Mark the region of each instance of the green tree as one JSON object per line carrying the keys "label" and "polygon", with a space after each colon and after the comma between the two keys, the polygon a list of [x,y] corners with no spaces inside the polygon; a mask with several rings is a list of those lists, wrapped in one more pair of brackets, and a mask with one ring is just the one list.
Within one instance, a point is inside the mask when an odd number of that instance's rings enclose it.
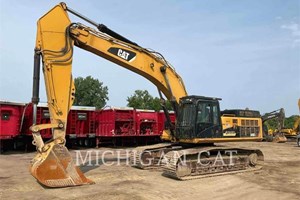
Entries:
{"label": "green tree", "polygon": [[[161,99],[157,97],[155,97],[152,102],[152,109],[155,109],[153,110],[158,111],[162,109],[161,103]],[[173,110],[172,105],[170,101],[166,100],[166,106],[167,110]]]}
{"label": "green tree", "polygon": [[108,95],[108,87],[102,85],[104,84],[97,79],[92,78],[91,76],[87,76],[86,78],[79,77],[74,79],[75,85],[75,89],[76,89],[74,105],[83,106],[94,106],[97,108],[101,108],[105,105],[107,100],[109,100]]}
{"label": "green tree", "polygon": [[293,128],[295,122],[298,118],[299,116],[300,118],[300,116],[296,115],[293,115],[285,119],[285,127],[288,128]]}
{"label": "green tree", "polygon": [[[151,96],[147,90],[136,90],[133,95],[132,95],[129,97],[127,97],[127,102],[128,102],[127,106],[132,107],[138,109],[149,109],[153,110],[158,111],[162,109],[161,105],[161,101],[160,98],[156,97],[155,98]],[[169,101],[167,101],[166,104],[168,109],[171,110],[172,110],[171,105]]]}

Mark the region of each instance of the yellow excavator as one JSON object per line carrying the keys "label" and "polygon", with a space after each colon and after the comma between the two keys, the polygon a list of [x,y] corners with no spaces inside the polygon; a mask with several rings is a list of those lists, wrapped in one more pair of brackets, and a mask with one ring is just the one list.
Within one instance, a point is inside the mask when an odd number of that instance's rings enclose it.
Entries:
{"label": "yellow excavator", "polygon": [[[165,154],[165,160],[164,171],[170,176],[182,180],[186,179],[248,171],[260,169],[263,162],[263,153],[258,149],[245,149],[230,147],[212,146],[211,143],[245,141],[262,141],[262,133],[239,135],[229,138],[223,136],[220,114],[219,98],[215,98],[199,96],[188,96],[183,81],[170,64],[160,53],[142,47],[110,29],[105,25],[96,23],[68,7],[63,2],[53,8],[38,20],[34,59],[33,92],[32,101],[35,114],[39,98],[40,64],[42,60],[42,69],[46,86],[47,100],[51,120],[50,124],[34,124],[31,128],[33,135],[33,142],[36,146],[37,154],[33,159],[30,168],[31,173],[37,180],[41,184],[48,187],[59,187],[74,186],[93,183],[80,170],[75,164],[69,152],[65,146],[66,140],[66,130],[68,113],[74,101],[75,95],[75,89],[72,74],[72,66],[73,50],[75,46],[104,58],[118,65],[134,72],[144,77],[150,81],[157,87],[163,103],[163,95],[172,102],[177,117],[176,126],[164,131],[163,136],[173,142],[137,148],[138,158],[133,165],[143,167],[142,161],[149,158],[149,151],[153,153],[150,157],[154,159],[152,166],[156,165],[155,160]],[[39,132],[44,129],[52,129],[53,139],[44,143]],[[70,13],[82,19],[95,27],[94,28],[78,23],[71,22],[69,17]],[[222,162],[213,162],[214,159],[220,159],[220,151],[223,156]],[[202,163],[197,162],[197,155],[202,152],[207,152],[200,155]],[[187,159],[185,163],[179,162],[183,156]],[[166,109],[164,109],[167,118],[170,123]],[[229,152],[235,152],[233,156]]]}
{"label": "yellow excavator", "polygon": [[[262,119],[263,126],[264,140],[269,142],[284,143],[288,140],[287,139],[282,131],[284,126],[285,114],[285,110],[282,108],[279,109],[268,113],[266,113],[261,117]],[[271,129],[268,128],[267,122],[272,119],[275,119],[277,123],[277,126],[275,130]]]}
{"label": "yellow excavator", "polygon": [[[300,116],[297,116],[293,125],[293,128],[285,128],[281,129],[281,132],[285,134],[286,137],[291,138],[295,138],[295,137],[299,138],[299,136],[297,137],[298,134],[300,134]],[[300,114],[300,97],[298,100],[298,104],[299,112]],[[298,139],[297,140],[298,142]]]}

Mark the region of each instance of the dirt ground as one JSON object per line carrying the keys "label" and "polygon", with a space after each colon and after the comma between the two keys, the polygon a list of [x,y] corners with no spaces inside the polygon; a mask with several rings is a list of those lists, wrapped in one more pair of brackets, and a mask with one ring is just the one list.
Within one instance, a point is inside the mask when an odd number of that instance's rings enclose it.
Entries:
{"label": "dirt ground", "polygon": [[[77,187],[73,187],[56,189],[48,189],[41,186],[36,181],[30,174],[28,168],[30,161],[35,153],[24,153],[10,152],[0,155],[0,199],[82,199],[122,199],[134,200],[145,199],[217,199],[289,199],[300,199],[300,148],[296,146],[296,142],[290,142],[278,144],[274,143],[260,143],[231,143],[229,146],[258,148],[262,150],[265,157],[265,161],[263,169],[259,171],[212,177],[186,181],[179,181],[162,176],[162,172],[141,170],[129,166],[123,161],[120,166],[116,165],[108,166],[101,164],[97,166],[82,166],[81,168],[87,177],[95,181],[96,184]],[[111,161],[116,161],[115,156],[107,153],[107,159]],[[111,150],[117,149],[99,148],[98,151]],[[73,149],[71,152],[75,159],[76,152]],[[88,151],[86,149],[81,152]]]}

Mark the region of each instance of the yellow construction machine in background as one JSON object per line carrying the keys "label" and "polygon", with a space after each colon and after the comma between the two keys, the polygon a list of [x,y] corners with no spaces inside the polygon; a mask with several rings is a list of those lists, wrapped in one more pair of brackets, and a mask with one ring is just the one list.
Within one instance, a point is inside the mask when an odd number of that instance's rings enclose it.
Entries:
{"label": "yellow construction machine in background", "polygon": [[[285,116],[285,112],[283,108],[280,108],[280,109],[267,113],[266,113],[262,116],[263,130],[264,140],[269,142],[273,141],[271,142],[283,143],[287,141],[287,139],[282,131],[282,130],[284,126]],[[267,122],[272,119],[275,119],[276,121],[276,127],[275,129],[269,128]]]}
{"label": "yellow construction machine in background", "polygon": [[[300,135],[300,116],[296,116],[295,123],[294,121],[293,128],[285,128],[281,129],[281,132],[285,134],[285,136],[289,138],[289,137],[293,137],[293,138],[297,136],[299,133]],[[299,97],[298,101],[299,115],[300,113],[300,99]]]}
{"label": "yellow construction machine in background", "polygon": [[[246,135],[257,134],[263,134],[263,140],[270,142],[278,142],[282,143],[288,141],[282,132],[281,134],[281,130],[284,125],[285,113],[283,108],[267,113],[262,116],[259,111],[252,110],[246,109],[245,110],[241,109],[233,109],[225,110],[221,112],[221,117],[223,132],[223,136],[228,138]],[[272,119],[277,119],[277,126],[276,130],[271,130],[273,129],[268,128],[266,122]]]}

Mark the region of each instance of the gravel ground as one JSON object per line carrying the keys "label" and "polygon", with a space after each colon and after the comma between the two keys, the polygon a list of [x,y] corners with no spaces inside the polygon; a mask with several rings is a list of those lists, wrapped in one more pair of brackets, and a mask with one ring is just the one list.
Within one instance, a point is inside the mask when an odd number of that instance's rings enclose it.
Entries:
{"label": "gravel ground", "polygon": [[[162,172],[154,171],[141,170],[127,166],[124,160],[118,165],[107,166],[100,163],[96,166],[81,166],[81,169],[87,177],[93,180],[97,184],[74,187],[55,189],[48,189],[41,186],[36,181],[30,174],[28,168],[29,164],[35,153],[6,152],[5,154],[0,155],[0,199],[31,199],[122,199],[156,199],[230,199],[294,199],[300,199],[300,148],[296,146],[296,142],[290,142],[278,144],[274,143],[244,142],[246,143],[239,143],[221,144],[237,147],[245,147],[258,148],[262,150],[265,157],[265,161],[263,169],[259,171],[212,177],[186,181],[179,181],[162,176]],[[116,151],[121,150],[124,157],[124,151],[129,149],[120,149],[100,148],[92,150],[101,152],[108,150]],[[116,162],[116,154],[112,155],[108,153],[105,158],[110,162]],[[86,151],[91,149],[81,150],[83,157]],[[71,152],[75,159],[76,151],[72,150]]]}

